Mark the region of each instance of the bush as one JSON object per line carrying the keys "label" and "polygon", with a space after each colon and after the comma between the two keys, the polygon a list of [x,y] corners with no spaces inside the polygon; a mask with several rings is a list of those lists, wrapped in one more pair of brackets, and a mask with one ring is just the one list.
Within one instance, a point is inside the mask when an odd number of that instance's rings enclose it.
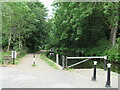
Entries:
{"label": "bush", "polygon": [[25,50],[21,50],[19,54],[16,59],[15,64],[19,64],[21,58],[25,56],[27,53]]}
{"label": "bush", "polygon": [[108,56],[108,60],[116,61],[120,61],[120,57],[118,53],[118,44],[116,44],[116,45],[105,51],[104,52],[103,54]]}
{"label": "bush", "polygon": [[26,55],[27,52],[25,50],[21,50],[19,54],[18,58],[22,56]]}
{"label": "bush", "polygon": [[120,37],[118,38],[117,39],[117,44],[104,52],[104,54],[106,54],[107,55],[109,60],[120,62]]}
{"label": "bush", "polygon": [[106,49],[110,48],[110,44],[108,40],[102,39],[101,40],[97,42],[97,44],[93,47],[91,47],[83,49],[85,56],[103,56],[104,54],[103,53]]}

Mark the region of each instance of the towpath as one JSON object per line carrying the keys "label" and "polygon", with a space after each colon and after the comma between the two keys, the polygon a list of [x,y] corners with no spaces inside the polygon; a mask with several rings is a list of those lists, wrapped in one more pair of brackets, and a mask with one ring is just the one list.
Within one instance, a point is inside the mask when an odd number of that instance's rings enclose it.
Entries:
{"label": "towpath", "polygon": [[[106,76],[106,71],[99,69],[97,69],[97,80],[96,82],[92,81],[91,80],[93,69],[85,69],[77,70],[77,74],[76,72],[72,72],[63,70],[56,70],[48,65],[44,60],[40,59],[40,54],[36,54],[36,59],[37,65],[34,67],[32,67],[32,63],[33,57],[32,59],[33,55],[31,54],[27,54],[26,56],[22,58],[20,64],[16,65],[12,65],[5,67],[0,67],[0,72],[2,77],[0,79],[0,87],[3,88],[105,88]],[[118,74],[112,72],[112,77],[111,84],[112,88],[118,88]]]}

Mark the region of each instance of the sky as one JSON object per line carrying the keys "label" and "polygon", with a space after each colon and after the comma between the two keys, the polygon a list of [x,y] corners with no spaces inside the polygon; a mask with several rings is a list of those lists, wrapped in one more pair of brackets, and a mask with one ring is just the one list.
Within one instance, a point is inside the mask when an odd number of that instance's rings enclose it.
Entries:
{"label": "sky", "polygon": [[53,16],[52,11],[53,6],[51,6],[54,0],[38,0],[43,3],[48,10],[48,18],[51,18]]}

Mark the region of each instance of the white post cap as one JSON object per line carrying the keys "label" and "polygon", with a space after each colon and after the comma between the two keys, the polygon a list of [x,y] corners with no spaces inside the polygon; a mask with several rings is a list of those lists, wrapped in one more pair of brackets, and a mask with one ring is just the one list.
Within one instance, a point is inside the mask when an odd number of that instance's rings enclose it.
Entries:
{"label": "white post cap", "polygon": [[110,62],[109,64],[108,62],[107,67],[110,68],[111,66]]}
{"label": "white post cap", "polygon": [[98,64],[97,63],[97,61],[94,61],[94,65]]}
{"label": "white post cap", "polygon": [[107,59],[107,56],[104,56],[104,59]]}

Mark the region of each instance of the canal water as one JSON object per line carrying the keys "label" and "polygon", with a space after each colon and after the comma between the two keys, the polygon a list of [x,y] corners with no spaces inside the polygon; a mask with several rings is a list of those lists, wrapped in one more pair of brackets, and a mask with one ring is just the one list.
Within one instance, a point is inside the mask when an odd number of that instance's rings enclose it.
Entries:
{"label": "canal water", "polygon": [[[91,60],[84,62],[73,67],[71,68],[78,69],[89,69],[94,67],[94,66],[93,62],[96,61],[97,61],[97,68],[104,69],[104,60],[100,59],[91,59]],[[111,62],[111,71],[116,72],[120,74],[120,63],[115,63]],[[68,66],[78,62],[83,60],[68,60]],[[53,56],[48,56],[48,58],[49,58],[55,62],[56,62],[56,58],[53,54]],[[62,56],[60,56],[59,61],[59,65],[63,66],[62,65]],[[107,61],[107,63],[108,63],[108,62]]]}

